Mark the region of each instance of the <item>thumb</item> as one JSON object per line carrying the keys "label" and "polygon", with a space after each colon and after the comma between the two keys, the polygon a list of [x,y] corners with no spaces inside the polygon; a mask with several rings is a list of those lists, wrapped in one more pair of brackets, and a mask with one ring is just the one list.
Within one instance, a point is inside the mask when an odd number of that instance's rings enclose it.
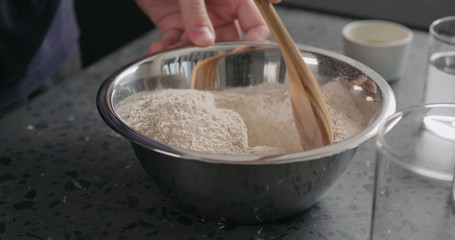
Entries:
{"label": "thumb", "polygon": [[213,43],[215,40],[214,28],[213,27],[210,19],[207,12],[204,0],[179,0],[180,8],[186,33],[192,43],[198,46],[207,46]]}

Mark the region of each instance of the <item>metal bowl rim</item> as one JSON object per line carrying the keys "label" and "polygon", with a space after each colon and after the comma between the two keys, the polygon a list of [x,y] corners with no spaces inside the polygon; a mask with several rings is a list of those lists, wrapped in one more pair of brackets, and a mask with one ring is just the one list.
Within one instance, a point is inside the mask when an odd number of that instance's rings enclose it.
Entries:
{"label": "metal bowl rim", "polygon": [[[138,133],[123,122],[115,112],[111,99],[111,95],[113,83],[118,79],[121,73],[130,68],[138,66],[144,62],[161,55],[165,55],[174,51],[187,51],[193,49],[202,49],[199,47],[188,47],[166,51],[156,54],[149,54],[125,66],[114,73],[104,81],[97,92],[96,101],[97,107],[100,115],[103,119],[113,130],[133,143],[141,146],[150,150],[181,159],[221,164],[267,165],[276,164],[284,164],[311,160],[335,155],[348,150],[356,148],[361,144],[376,135],[380,124],[390,115],[394,113],[396,109],[396,103],[394,94],[391,88],[385,80],[377,73],[362,63],[340,54],[318,48],[297,44],[300,51],[323,55],[330,57],[353,66],[359,69],[371,79],[374,79],[377,86],[383,95],[383,101],[382,108],[374,121],[361,131],[355,135],[340,142],[331,144],[320,148],[295,153],[285,154],[277,156],[266,156],[267,161],[257,161],[265,156],[249,155],[227,155],[202,152],[171,146],[161,142],[152,139]],[[276,43],[268,41],[263,42],[229,42],[215,43],[214,45],[204,48],[208,49],[226,46],[238,46],[242,45],[278,47]]]}

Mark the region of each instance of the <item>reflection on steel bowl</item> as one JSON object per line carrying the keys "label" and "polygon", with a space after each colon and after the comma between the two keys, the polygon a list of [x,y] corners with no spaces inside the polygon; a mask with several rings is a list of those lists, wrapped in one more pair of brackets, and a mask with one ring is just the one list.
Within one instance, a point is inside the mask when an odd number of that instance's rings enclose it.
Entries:
{"label": "reflection on steel bowl", "polygon": [[191,88],[191,72],[199,62],[209,57],[234,52],[221,59],[216,67],[216,88],[247,86],[265,83],[288,83],[284,61],[280,51],[276,44],[267,42],[237,42],[235,43],[220,43],[204,48],[192,47],[167,51],[159,54],[147,56],[117,71],[102,84],[97,94],[97,104],[100,115],[111,128],[130,141],[138,160],[157,186],[192,212],[212,218],[222,218],[241,223],[267,222],[297,214],[310,207],[320,200],[339,179],[348,167],[360,145],[376,134],[379,123],[395,111],[395,100],[392,90],[383,78],[369,68],[354,60],[329,51],[303,46],[299,46],[302,54],[319,84],[322,85],[335,79],[342,85],[353,98],[368,124],[361,132],[340,142],[307,151],[276,156],[224,155],[193,151],[176,147],[145,137],[128,126],[120,117],[116,111],[116,106],[120,101],[137,92],[166,88]]}

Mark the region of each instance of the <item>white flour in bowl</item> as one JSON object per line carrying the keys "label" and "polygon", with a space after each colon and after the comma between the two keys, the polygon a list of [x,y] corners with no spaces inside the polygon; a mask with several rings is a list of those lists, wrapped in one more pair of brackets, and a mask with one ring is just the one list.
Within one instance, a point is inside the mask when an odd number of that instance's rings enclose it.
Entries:
{"label": "white flour in bowl", "polygon": [[[214,91],[205,91],[190,89],[163,89],[133,94],[119,103],[116,109],[120,117],[131,127],[140,133],[151,138],[175,146],[205,152],[224,154],[246,154],[251,155],[278,154],[302,151],[298,134],[295,126],[291,106],[288,85],[273,83],[265,83],[255,86]],[[341,86],[338,82],[334,81],[322,86],[321,90],[327,103],[332,122],[334,142],[338,142],[357,133],[365,127],[365,120],[348,91]]]}

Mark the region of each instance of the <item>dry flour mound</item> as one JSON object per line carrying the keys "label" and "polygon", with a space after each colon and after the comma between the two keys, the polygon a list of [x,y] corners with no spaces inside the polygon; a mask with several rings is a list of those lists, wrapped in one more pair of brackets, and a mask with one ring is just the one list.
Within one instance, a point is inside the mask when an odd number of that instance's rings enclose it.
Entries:
{"label": "dry flour mound", "polygon": [[[256,155],[277,154],[302,151],[299,138],[293,119],[288,85],[274,83],[267,83],[249,87],[235,88],[216,91],[204,91],[189,89],[168,89],[137,93],[120,102],[117,107],[117,112],[126,123],[137,131],[151,138],[179,147],[206,152],[224,154],[252,154]],[[365,127],[365,122],[361,113],[350,94],[338,82],[334,81],[324,85],[321,89],[327,103],[332,122],[334,142],[340,141],[357,133]]]}
{"label": "dry flour mound", "polygon": [[247,139],[247,129],[240,115],[229,109],[216,108],[212,93],[187,89],[166,89],[149,92],[143,92],[133,95],[119,104],[117,111],[127,124],[137,131],[149,137],[172,145],[204,152],[227,154],[243,154],[248,146]]}
{"label": "dry flour mound", "polygon": [[302,151],[302,149],[292,113],[289,91],[289,87],[283,84],[269,83],[265,83],[259,85],[241,88],[226,89],[215,94],[215,102],[217,107],[231,109],[240,114],[248,130],[248,142],[250,147],[273,146],[285,149],[291,152],[295,152]]}
{"label": "dry flour mound", "polygon": [[341,85],[338,81],[332,81],[322,86],[321,91],[328,107],[330,118],[331,116],[331,122],[333,137],[332,142],[339,142],[358,133],[366,127],[366,121],[361,111],[357,106],[353,97],[348,90]]}

